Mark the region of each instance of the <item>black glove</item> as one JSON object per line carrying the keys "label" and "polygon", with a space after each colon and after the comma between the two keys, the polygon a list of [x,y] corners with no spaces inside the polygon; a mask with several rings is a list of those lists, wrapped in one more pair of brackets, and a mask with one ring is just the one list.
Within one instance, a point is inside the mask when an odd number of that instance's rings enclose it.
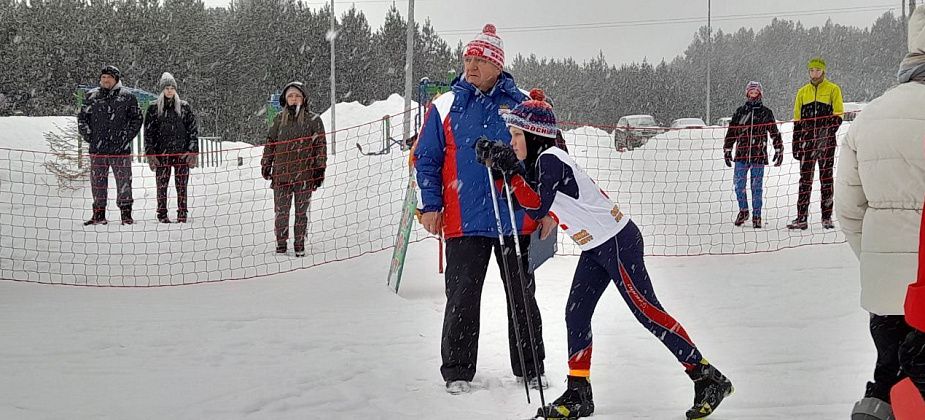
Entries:
{"label": "black glove", "polygon": [[492,146],[491,153],[491,163],[492,168],[507,174],[511,174],[517,172],[521,166],[517,158],[512,146],[497,140]]}
{"label": "black glove", "polygon": [[773,160],[774,162],[774,166],[777,167],[781,166],[783,161],[783,151],[780,149],[775,149],[775,152]]}
{"label": "black glove", "polygon": [[262,166],[262,168],[261,173],[263,178],[267,180],[272,180],[271,172],[272,170],[272,166],[266,165],[268,166]]}
{"label": "black glove", "polygon": [[483,136],[477,140],[475,146],[475,150],[477,159],[479,163],[485,165],[487,161],[491,159],[492,142],[487,137]]}
{"label": "black glove", "polygon": [[511,146],[501,141],[493,141],[489,140],[483,136],[476,142],[475,149],[476,155],[478,162],[489,167],[499,175],[503,173],[510,174],[517,172],[522,168]]}
{"label": "black glove", "polygon": [[730,150],[725,150],[724,153],[724,160],[727,167],[732,167],[732,151]]}

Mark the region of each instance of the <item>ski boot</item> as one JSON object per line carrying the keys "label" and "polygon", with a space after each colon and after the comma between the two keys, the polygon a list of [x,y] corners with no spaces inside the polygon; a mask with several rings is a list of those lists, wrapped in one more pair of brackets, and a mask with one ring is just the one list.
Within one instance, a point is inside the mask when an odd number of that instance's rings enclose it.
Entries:
{"label": "ski boot", "polygon": [[698,419],[706,417],[712,413],[720,404],[724,398],[730,395],[734,392],[734,388],[731,382],[720,372],[708,362],[705,359],[686,372],[694,382],[694,389],[695,393],[693,407],[686,412],[687,419]]}
{"label": "ski boot", "polygon": [[567,385],[567,390],[557,399],[552,403],[538,410],[536,417],[550,419],[574,419],[591,416],[594,411],[594,407],[592,389],[588,378],[572,376],[568,376]]}
{"label": "ski boot", "polygon": [[747,210],[740,210],[734,222],[735,227],[736,226],[741,226],[749,217],[749,211]]}

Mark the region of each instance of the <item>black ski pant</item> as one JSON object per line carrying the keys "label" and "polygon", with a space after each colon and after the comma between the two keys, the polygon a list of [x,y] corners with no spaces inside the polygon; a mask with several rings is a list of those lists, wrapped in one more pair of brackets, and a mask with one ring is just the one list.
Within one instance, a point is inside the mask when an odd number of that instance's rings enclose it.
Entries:
{"label": "black ski pant", "polygon": [[117,191],[117,205],[120,209],[131,208],[133,202],[132,191],[132,159],[130,155],[120,156],[112,156],[90,155],[90,162],[91,190],[93,198],[93,212],[105,212],[107,206],[109,170],[111,168],[116,181]]}
{"label": "black ski pant", "polygon": [[157,212],[158,216],[166,216],[168,211],[167,208],[167,193],[171,172],[173,168],[175,186],[177,191],[178,215],[182,216],[186,216],[188,211],[187,206],[187,188],[190,171],[190,169],[185,159],[181,156],[162,156],[159,163],[155,168],[155,175],[157,195]]}
{"label": "black ski pant", "polygon": [[920,391],[925,395],[925,333],[917,330],[908,325],[903,315],[892,315],[884,316],[871,314],[870,321],[870,330],[877,352],[877,359],[874,371],[874,382],[868,382],[865,396],[877,398],[890,403],[890,391],[894,385],[906,377],[910,378]]}
{"label": "black ski pant", "polygon": [[807,219],[810,200],[816,165],[819,169],[822,219],[831,219],[833,210],[833,196],[834,186],[833,167],[834,169],[836,143],[834,138],[819,141],[816,149],[805,152],[804,156],[800,161],[800,175],[797,208],[797,214],[800,219]]}
{"label": "black ski pant", "polygon": [[301,183],[273,186],[275,218],[274,230],[278,246],[286,246],[289,236],[289,219],[290,209],[294,207],[295,212],[294,231],[294,247],[296,251],[304,251],[304,242],[306,237],[308,221],[307,211],[309,207],[312,192],[304,182]]}
{"label": "black ski pant", "polygon": [[[535,298],[534,274],[524,271],[526,296],[521,291],[520,270],[528,265],[527,251],[530,236],[520,236],[519,240],[524,250],[521,261],[518,265],[512,236],[505,237],[504,256],[498,238],[469,236],[446,239],[446,255],[447,265],[445,275],[447,301],[445,311],[441,348],[442,358],[441,372],[445,381],[465,380],[470,382],[475,375],[480,327],[480,298],[492,250],[498,264],[506,294],[509,348],[512,372],[516,376],[523,376],[523,371],[519,359],[515,328],[519,331],[521,341],[520,346],[524,356],[526,374],[528,378],[544,373],[545,351],[542,336],[542,325],[540,313]],[[529,339],[530,335],[526,321],[525,306],[529,305],[538,360],[534,361]],[[510,278],[506,277],[501,258],[506,258],[511,272]],[[509,283],[512,290],[515,309],[510,307],[511,296],[507,296]],[[517,326],[511,318],[512,310],[516,313]]]}

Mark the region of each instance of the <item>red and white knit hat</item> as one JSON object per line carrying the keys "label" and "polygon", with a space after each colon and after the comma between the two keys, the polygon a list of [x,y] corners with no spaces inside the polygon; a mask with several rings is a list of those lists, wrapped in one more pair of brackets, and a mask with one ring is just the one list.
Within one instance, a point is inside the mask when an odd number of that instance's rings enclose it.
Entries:
{"label": "red and white knit hat", "polygon": [[464,57],[478,57],[490,62],[499,68],[503,70],[504,64],[504,58],[503,43],[496,33],[496,27],[492,24],[486,24],[481,33],[468,43],[465,49]]}

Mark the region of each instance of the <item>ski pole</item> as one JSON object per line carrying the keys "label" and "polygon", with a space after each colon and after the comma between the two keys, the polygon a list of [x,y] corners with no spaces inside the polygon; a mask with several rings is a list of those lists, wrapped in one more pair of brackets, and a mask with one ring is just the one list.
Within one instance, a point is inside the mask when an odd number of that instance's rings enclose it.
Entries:
{"label": "ski pole", "polygon": [[516,232],[516,222],[514,214],[510,180],[508,179],[508,175],[503,173],[504,187],[506,194],[509,213],[512,227],[515,231],[513,235],[517,260],[517,266],[520,279],[522,296],[523,296],[525,317],[527,326],[534,365],[534,369],[538,385],[540,398],[544,413],[546,405],[541,376],[539,369],[539,361],[536,350],[536,340],[534,334],[532,319],[532,312],[527,301],[527,295],[525,269],[522,259],[522,251],[519,239],[519,232]]}
{"label": "ski pole", "polygon": [[511,272],[507,261],[505,249],[504,235],[501,219],[497,196],[495,189],[495,180],[490,167],[486,165],[489,178],[489,187],[491,194],[502,257],[501,259],[506,281],[504,282],[506,287],[509,303],[510,314],[514,327],[514,332],[518,355],[521,367],[521,373],[524,380],[524,387],[528,404],[531,404],[529,389],[526,373],[526,369],[519,327],[517,320],[516,308],[511,285]]}

